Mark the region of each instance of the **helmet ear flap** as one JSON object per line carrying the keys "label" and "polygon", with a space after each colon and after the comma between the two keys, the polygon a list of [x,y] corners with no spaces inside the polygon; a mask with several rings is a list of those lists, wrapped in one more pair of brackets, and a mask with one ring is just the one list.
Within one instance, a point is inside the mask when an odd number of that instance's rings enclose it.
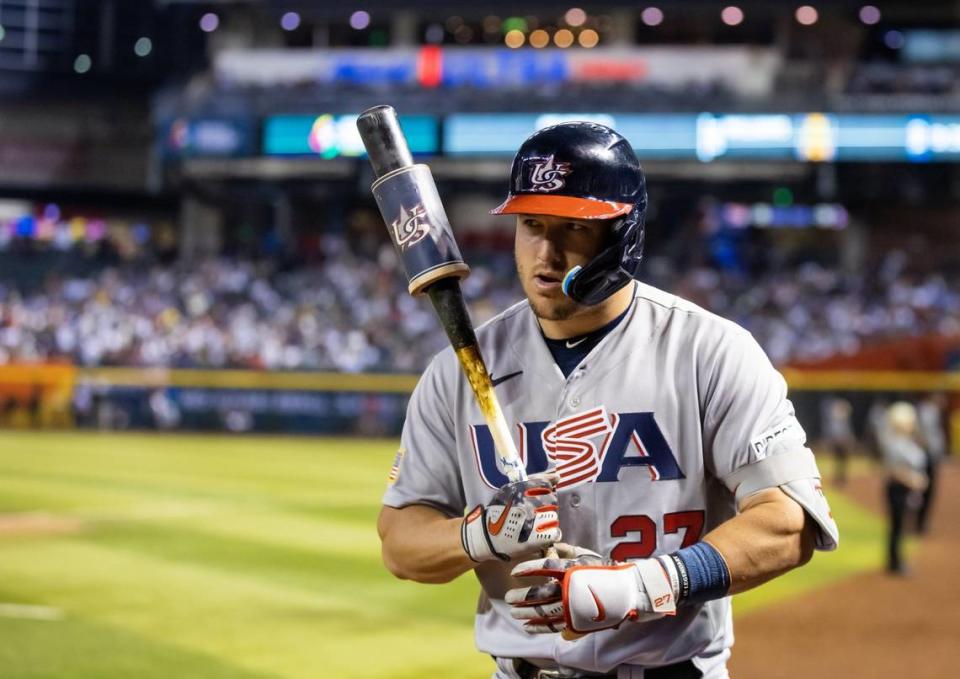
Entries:
{"label": "helmet ear flap", "polygon": [[610,244],[595,257],[582,267],[576,267],[569,272],[563,282],[563,292],[579,303],[588,306],[600,303],[636,277],[642,257],[644,238],[644,223],[646,200],[637,203],[626,216],[618,219],[612,227]]}

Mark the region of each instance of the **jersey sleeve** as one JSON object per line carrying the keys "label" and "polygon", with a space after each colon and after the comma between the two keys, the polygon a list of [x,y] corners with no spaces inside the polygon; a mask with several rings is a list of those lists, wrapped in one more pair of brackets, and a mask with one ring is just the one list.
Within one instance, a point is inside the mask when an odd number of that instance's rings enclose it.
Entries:
{"label": "jersey sleeve", "polygon": [[834,550],[839,542],[839,532],[820,484],[820,474],[813,455],[806,444],[806,434],[795,416],[794,409],[787,396],[786,382],[751,335],[739,327],[725,333],[719,340],[708,343],[713,347],[702,374],[706,375],[705,384],[701,384],[705,465],[734,494],[738,503],[746,497],[761,490],[778,487],[801,506],[817,525],[816,548],[823,550]]}
{"label": "jersey sleeve", "polygon": [[453,401],[450,393],[454,386],[443,380],[442,354],[432,361],[421,377],[409,401],[401,438],[401,444],[389,476],[389,483],[383,498],[383,505],[399,508],[414,504],[421,504],[431,506],[452,517],[462,515],[466,504],[457,459],[455,433],[451,410]]}
{"label": "jersey sleeve", "polygon": [[755,339],[746,331],[734,326],[710,342],[714,349],[702,358],[701,374],[706,377],[700,381],[702,400],[704,447],[707,457],[705,461],[707,469],[722,480],[743,466],[763,460],[775,441],[777,449],[805,447],[806,435],[796,418],[792,404],[787,397],[787,388],[784,378],[773,366]]}

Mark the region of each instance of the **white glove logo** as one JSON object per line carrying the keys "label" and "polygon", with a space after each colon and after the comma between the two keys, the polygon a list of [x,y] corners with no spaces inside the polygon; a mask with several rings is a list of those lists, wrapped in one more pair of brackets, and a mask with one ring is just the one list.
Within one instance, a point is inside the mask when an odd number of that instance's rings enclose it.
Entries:
{"label": "white glove logo", "polygon": [[592,596],[597,608],[597,615],[592,617],[592,621],[599,623],[605,620],[606,616],[605,610],[603,605],[596,593],[590,585],[586,586]]}

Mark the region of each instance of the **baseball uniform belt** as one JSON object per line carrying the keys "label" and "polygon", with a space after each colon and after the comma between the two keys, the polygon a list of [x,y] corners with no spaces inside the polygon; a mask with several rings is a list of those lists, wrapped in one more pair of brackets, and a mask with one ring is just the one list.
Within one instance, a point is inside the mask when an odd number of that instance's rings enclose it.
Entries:
{"label": "baseball uniform belt", "polygon": [[[618,673],[602,674],[590,673],[573,670],[547,669],[541,668],[523,659],[514,659],[514,668],[518,675],[523,679],[616,679]],[[675,664],[647,669],[643,672],[644,679],[700,679],[702,674],[689,659]]]}

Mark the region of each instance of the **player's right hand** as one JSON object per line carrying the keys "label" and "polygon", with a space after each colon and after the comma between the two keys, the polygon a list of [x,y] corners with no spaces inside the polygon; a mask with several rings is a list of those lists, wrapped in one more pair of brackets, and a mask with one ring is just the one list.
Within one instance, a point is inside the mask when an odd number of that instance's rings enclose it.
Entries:
{"label": "player's right hand", "polygon": [[665,566],[657,557],[630,562],[609,561],[585,549],[581,554],[573,558],[546,557],[518,564],[510,573],[515,577],[550,578],[546,583],[507,590],[504,599],[511,607],[511,616],[524,622],[524,629],[532,633],[564,632],[568,640],[577,636],[617,627],[625,621],[645,622],[676,613],[676,595],[672,590],[672,579]]}
{"label": "player's right hand", "polygon": [[478,505],[464,518],[461,529],[461,538],[464,549],[472,560],[478,562],[496,559],[507,561],[514,557],[534,555],[551,546],[561,538],[556,491],[558,477],[553,471],[530,476],[526,481],[520,481],[504,485],[486,506]]}

